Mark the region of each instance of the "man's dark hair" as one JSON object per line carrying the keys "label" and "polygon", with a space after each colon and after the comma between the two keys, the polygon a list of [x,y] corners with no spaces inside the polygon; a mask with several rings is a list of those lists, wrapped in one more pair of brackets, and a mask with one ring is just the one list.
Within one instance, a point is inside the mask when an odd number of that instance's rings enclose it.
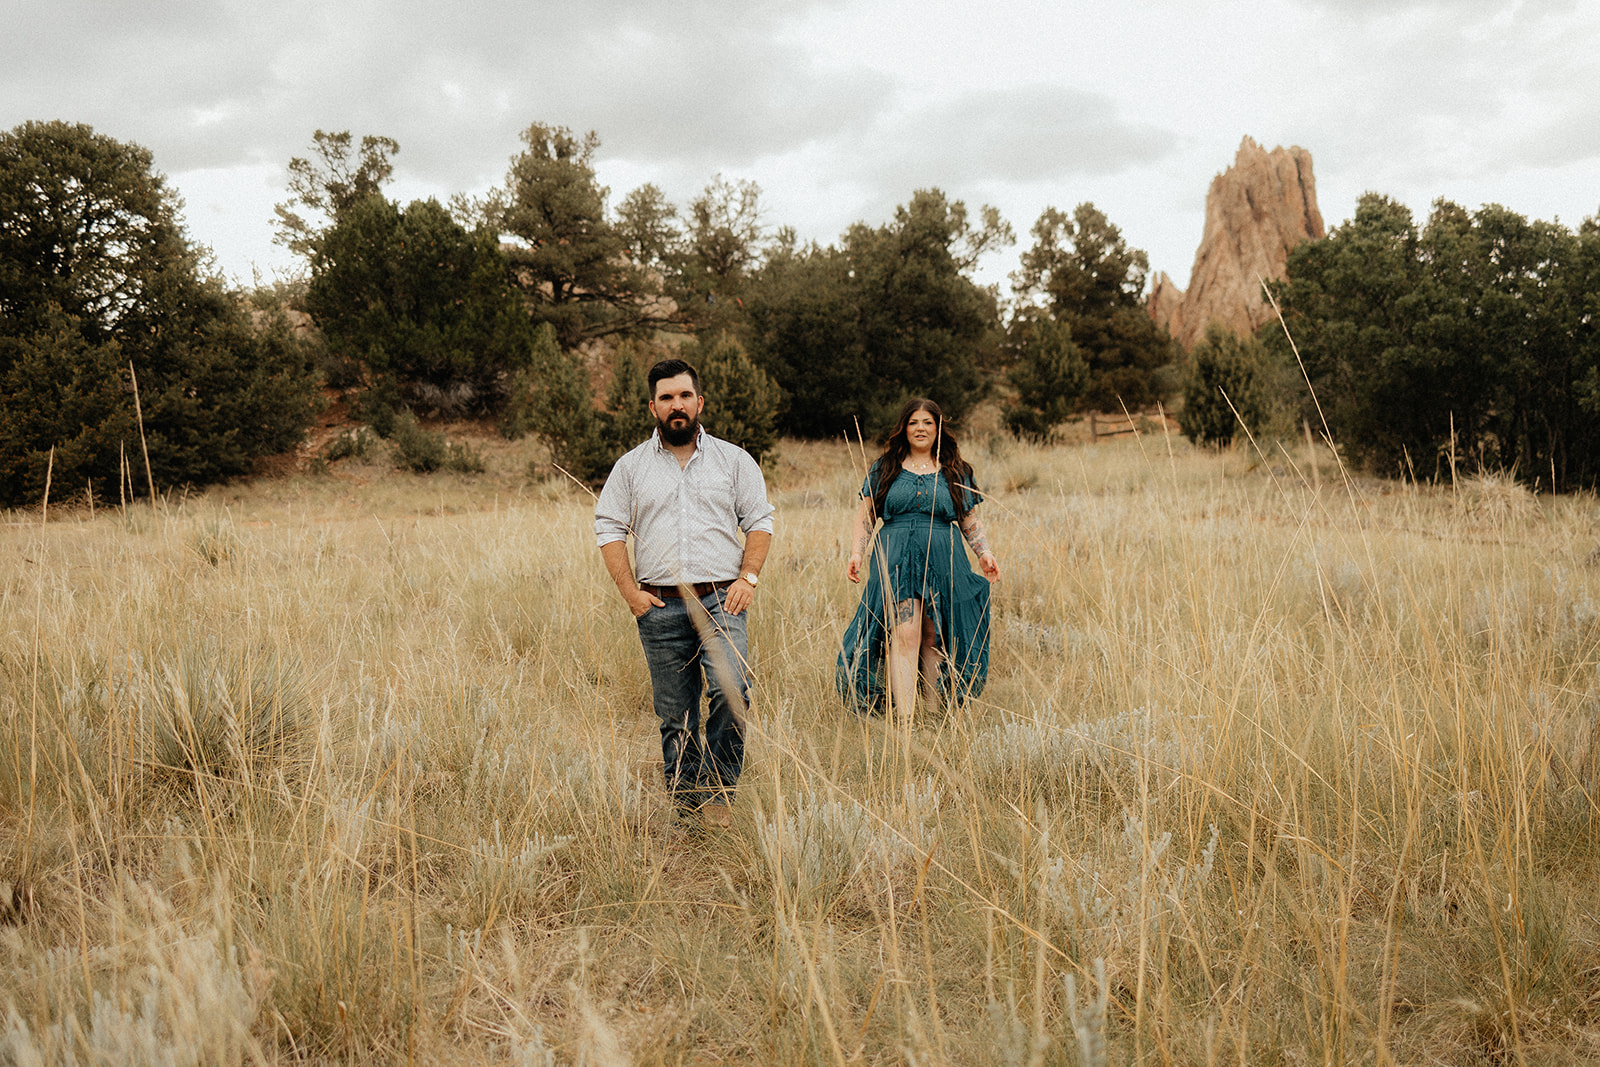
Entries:
{"label": "man's dark hair", "polygon": [[648,387],[651,400],[655,398],[656,385],[660,380],[687,374],[690,378],[696,394],[701,393],[699,376],[695,368],[684,360],[674,358],[659,361],[652,366],[648,373]]}

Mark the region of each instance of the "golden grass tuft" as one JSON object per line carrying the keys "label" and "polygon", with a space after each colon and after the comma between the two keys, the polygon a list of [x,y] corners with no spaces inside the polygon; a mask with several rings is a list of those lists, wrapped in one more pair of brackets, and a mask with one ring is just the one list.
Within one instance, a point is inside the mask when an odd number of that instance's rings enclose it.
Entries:
{"label": "golden grass tuft", "polygon": [[1526,524],[1539,515],[1538,499],[1528,488],[1519,482],[1513,473],[1502,471],[1488,471],[1465,478],[1460,483],[1458,497],[1464,515],[1469,519],[1498,529]]}

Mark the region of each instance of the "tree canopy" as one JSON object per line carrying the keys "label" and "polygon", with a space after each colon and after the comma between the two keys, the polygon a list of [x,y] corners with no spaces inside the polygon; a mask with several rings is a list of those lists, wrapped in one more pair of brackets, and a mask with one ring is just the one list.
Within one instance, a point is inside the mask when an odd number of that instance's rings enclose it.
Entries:
{"label": "tree canopy", "polygon": [[1089,378],[1081,402],[1083,407],[1100,411],[1135,410],[1155,402],[1175,384],[1172,368],[1179,351],[1165,329],[1153,323],[1142,304],[1149,266],[1145,251],[1129,248],[1119,229],[1091,203],[1078,204],[1070,217],[1053,207],[1045,209],[1031,230],[1036,243],[1021,255],[1021,267],[1013,276],[1013,289],[1021,302],[1041,307],[1067,330],[1088,364]]}
{"label": "tree canopy", "polygon": [[332,355],[360,365],[369,395],[369,405],[417,404],[456,413],[497,411],[505,402],[513,375],[528,365],[534,326],[507,275],[506,261],[493,235],[486,231],[469,232],[434,200],[415,201],[404,209],[374,193],[348,209],[317,246],[305,304],[324,333]]}
{"label": "tree canopy", "polygon": [[617,210],[617,226],[626,255],[640,268],[664,273],[672,268],[683,238],[677,210],[658,186],[648,183],[632,191],[624,199]]}
{"label": "tree canopy", "polygon": [[716,333],[739,329],[743,322],[743,296],[764,252],[759,186],[748,180],[731,181],[718,174],[694,197],[683,216],[652,183],[630,192],[618,209],[617,227],[630,261],[646,272],[647,277],[672,304],[672,311],[650,325],[693,333]]}
{"label": "tree canopy", "polygon": [[997,213],[986,210],[979,225],[973,226],[962,201],[949,201],[940,190],[923,190],[898,209],[891,223],[875,228],[859,222],[844,234],[840,247],[796,246],[791,234],[781,235],[751,287],[748,314],[751,357],[776,380],[788,398],[783,428],[804,436],[825,436],[854,431],[856,424],[873,433],[885,427],[906,397],[922,395],[936,400],[950,417],[959,418],[984,396],[985,382],[980,370],[998,343],[998,308],[994,295],[968,276],[974,249],[1004,238]]}
{"label": "tree canopy", "polygon": [[567,128],[535,122],[521,135],[527,147],[513,159],[503,187],[492,193],[482,206],[482,215],[497,231],[515,238],[506,251],[514,280],[522,289],[536,321],[551,323],[562,346],[571,348],[585,341],[670,323],[672,306],[662,298],[660,280],[628,255],[629,243],[624,231],[609,218],[606,208],[607,189],[597,183],[592,157],[600,141],[593,131],[580,137]]}
{"label": "tree canopy", "polygon": [[[293,157],[288,165],[290,199],[275,206],[276,228],[275,241],[308,258],[313,255],[322,236],[342,219],[345,213],[372,195],[379,194],[393,173],[392,156],[400,151],[398,142],[385,136],[364,135],[357,149],[348,130],[331,133],[318,129],[313,135],[313,158]],[[313,213],[311,219],[301,214],[301,210]]]}
{"label": "tree canopy", "polygon": [[32,121],[0,135],[0,502],[11,505],[40,499],[48,469],[54,483],[75,492],[93,480],[110,493],[123,479],[122,451],[139,449],[132,380],[136,375],[152,474],[159,487],[203,483],[246,472],[256,457],[290,447],[299,440],[312,414],[315,379],[306,354],[280,319],[257,328],[241,301],[201,270],[202,257],[182,233],[173,197],[145,149],[98,134],[86,125]]}
{"label": "tree canopy", "polygon": [[[1470,212],[1446,200],[1436,202],[1427,224],[1419,231],[1407,207],[1374,193],[1361,197],[1355,216],[1322,241],[1301,245],[1289,257],[1287,279],[1276,291],[1334,438],[1360,461],[1383,473],[1433,478],[1451,455],[1475,468],[1516,470],[1523,478],[1553,480],[1557,487],[1592,486],[1600,474],[1600,399],[1584,385],[1598,380],[1595,299],[1600,237],[1592,220],[1576,233],[1558,224],[1533,221],[1495,204]],[[1263,338],[1280,347],[1286,342],[1270,331]]]}

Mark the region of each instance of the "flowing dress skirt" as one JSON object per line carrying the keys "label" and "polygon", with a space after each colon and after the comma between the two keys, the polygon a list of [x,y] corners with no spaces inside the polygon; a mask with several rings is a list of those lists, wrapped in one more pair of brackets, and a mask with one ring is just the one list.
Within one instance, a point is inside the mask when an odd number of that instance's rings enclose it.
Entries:
{"label": "flowing dress skirt", "polygon": [[836,684],[846,705],[861,713],[882,713],[886,702],[885,657],[897,604],[908,599],[921,599],[925,618],[931,618],[942,657],[937,681],[941,698],[959,702],[982,692],[989,660],[990,584],[971,568],[945,480],[937,473],[920,477],[903,471],[892,485],[884,505],[885,519],[867,567],[866,589],[845,632],[836,668]]}

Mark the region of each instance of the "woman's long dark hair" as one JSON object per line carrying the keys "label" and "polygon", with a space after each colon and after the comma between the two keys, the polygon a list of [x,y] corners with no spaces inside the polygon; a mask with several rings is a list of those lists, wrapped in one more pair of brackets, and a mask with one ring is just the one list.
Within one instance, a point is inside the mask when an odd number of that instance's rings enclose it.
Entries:
{"label": "woman's long dark hair", "polygon": [[961,458],[958,444],[947,428],[942,411],[935,401],[924,398],[914,398],[905,404],[893,429],[886,441],[883,453],[873,466],[876,476],[872,497],[873,517],[882,517],[889,489],[910,452],[907,430],[909,419],[918,412],[927,412],[933,416],[938,434],[934,447],[934,453],[952,497],[958,521],[977,503],[968,496],[973,479],[971,466]]}

